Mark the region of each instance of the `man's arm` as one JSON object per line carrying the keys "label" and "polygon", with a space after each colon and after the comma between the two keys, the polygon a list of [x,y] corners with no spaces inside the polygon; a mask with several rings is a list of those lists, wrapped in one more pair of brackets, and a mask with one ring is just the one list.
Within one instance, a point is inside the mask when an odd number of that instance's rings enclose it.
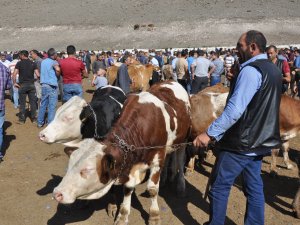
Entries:
{"label": "man's arm", "polygon": [[34,72],[37,77],[40,78],[40,73],[38,69],[35,69]]}
{"label": "man's arm", "polygon": [[19,70],[16,68],[15,68],[12,76],[13,80],[13,85],[18,88],[20,87],[18,83],[17,85],[16,78],[17,74],[19,74]]}
{"label": "man's arm", "polygon": [[235,124],[242,115],[255,94],[261,86],[262,78],[261,74],[254,68],[247,65],[241,72],[237,79],[236,85],[233,94],[229,100],[223,112],[209,127],[206,133],[203,133],[197,137],[194,141],[194,145],[202,147],[207,145],[211,138],[212,137],[218,141],[221,139],[226,131]]}
{"label": "man's arm", "polygon": [[61,75],[61,71],[60,67],[58,63],[55,63],[53,66],[54,69],[57,77],[59,77]]}
{"label": "man's arm", "polygon": [[210,65],[210,69],[208,73],[208,77],[210,77],[213,72],[215,71],[216,67],[211,61]]}

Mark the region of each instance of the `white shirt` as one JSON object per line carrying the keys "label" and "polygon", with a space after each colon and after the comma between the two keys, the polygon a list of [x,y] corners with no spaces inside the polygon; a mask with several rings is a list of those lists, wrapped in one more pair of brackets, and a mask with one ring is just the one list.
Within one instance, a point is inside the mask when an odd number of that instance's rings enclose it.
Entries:
{"label": "white shirt", "polygon": [[152,65],[157,66],[159,67],[159,63],[157,59],[153,57],[150,62]]}
{"label": "white shirt", "polygon": [[6,60],[3,62],[4,61],[0,61],[2,64],[8,68],[9,68],[10,61]]}

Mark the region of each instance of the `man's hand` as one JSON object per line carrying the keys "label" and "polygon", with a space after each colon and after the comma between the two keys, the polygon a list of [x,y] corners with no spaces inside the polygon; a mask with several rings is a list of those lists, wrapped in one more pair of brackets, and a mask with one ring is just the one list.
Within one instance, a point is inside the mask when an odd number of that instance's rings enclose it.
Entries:
{"label": "man's hand", "polygon": [[194,141],[193,140],[193,145],[196,147],[207,147],[209,143],[211,140],[209,136],[207,135],[208,134],[204,132],[202,133],[196,137]]}
{"label": "man's hand", "polygon": [[17,82],[16,84],[15,82],[14,87],[19,88],[20,88],[20,86]]}

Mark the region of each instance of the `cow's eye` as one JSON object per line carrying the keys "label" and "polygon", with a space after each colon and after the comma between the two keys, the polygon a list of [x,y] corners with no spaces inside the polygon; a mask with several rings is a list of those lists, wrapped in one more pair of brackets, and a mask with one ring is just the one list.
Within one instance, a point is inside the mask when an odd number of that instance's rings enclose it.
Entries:
{"label": "cow's eye", "polygon": [[90,174],[92,174],[92,172],[96,169],[90,168],[85,168],[81,170],[80,173],[81,177],[85,179],[87,179]]}

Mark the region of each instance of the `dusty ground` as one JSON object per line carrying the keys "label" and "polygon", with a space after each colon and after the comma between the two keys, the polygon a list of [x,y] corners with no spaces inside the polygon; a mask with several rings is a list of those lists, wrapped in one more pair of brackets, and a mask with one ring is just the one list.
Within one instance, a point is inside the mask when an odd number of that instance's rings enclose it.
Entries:
{"label": "dusty ground", "polygon": [[[0,50],[6,50],[33,49],[47,50],[50,46],[62,51],[69,44],[74,44],[80,49],[91,49],[95,50],[108,49],[140,48],[194,47],[217,46],[234,46],[241,33],[251,29],[257,29],[263,31],[270,43],[277,44],[300,44],[299,38],[300,32],[300,18],[299,14],[300,6],[300,0],[270,0],[266,1],[260,0],[175,0],[133,0],[129,1],[117,0],[87,0],[83,1],[77,0],[55,0],[51,1],[29,0],[2,0],[0,10]],[[133,30],[135,24],[147,26],[138,30]],[[153,24],[155,28],[148,30],[148,24]]]}
{"label": "dusty ground", "polygon": [[[5,124],[6,129],[5,144],[6,154],[4,162],[0,164],[0,225],[41,225],[45,224],[56,225],[74,224],[79,225],[113,224],[113,220],[107,216],[105,209],[107,198],[91,201],[89,207],[81,209],[74,205],[70,207],[60,206],[51,198],[52,190],[60,181],[66,170],[68,159],[63,150],[63,146],[58,144],[48,145],[39,141],[37,137],[39,129],[28,120],[25,125],[15,124],[17,111],[13,109],[11,102],[7,98],[6,102],[7,108],[6,112],[7,118]],[[162,224],[169,224],[178,225],[182,224],[191,225],[201,224],[208,220],[208,203],[202,197],[214,159],[205,163],[203,167],[198,167],[197,172],[187,178],[187,198],[177,199],[170,188],[161,191],[159,199],[159,205],[161,209]],[[266,207],[266,225],[300,225],[300,220],[293,218],[291,211],[291,204],[297,188],[297,169],[288,171],[283,167],[282,156],[279,160],[278,177],[274,179],[269,177],[269,156],[263,165],[262,175],[265,185]],[[245,208],[245,198],[241,190],[240,182],[237,181],[231,192],[227,216],[227,225],[242,225]],[[130,223],[135,225],[146,224],[150,202],[144,192],[146,184],[139,186],[133,196],[132,211],[130,217]],[[291,158],[294,159],[300,148],[300,138],[294,138],[292,142]],[[84,97],[89,100],[92,95],[86,92]],[[88,80],[84,80],[86,88]]]}

